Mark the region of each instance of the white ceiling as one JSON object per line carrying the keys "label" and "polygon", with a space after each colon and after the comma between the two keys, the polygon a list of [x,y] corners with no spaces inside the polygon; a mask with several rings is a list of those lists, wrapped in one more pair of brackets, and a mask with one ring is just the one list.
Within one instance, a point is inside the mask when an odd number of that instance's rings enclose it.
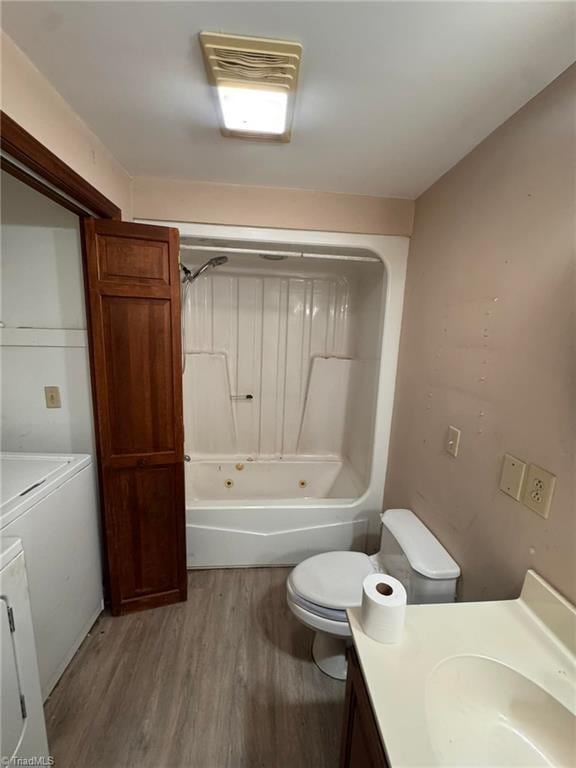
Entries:
{"label": "white ceiling", "polygon": [[[574,61],[575,4],[562,2],[213,2],[4,2],[2,26],[132,174],[259,185],[309,188],[330,191],[414,198]],[[303,42],[304,51],[292,142],[285,146],[220,137],[212,96],[205,75],[196,34],[202,30],[284,38]]]}

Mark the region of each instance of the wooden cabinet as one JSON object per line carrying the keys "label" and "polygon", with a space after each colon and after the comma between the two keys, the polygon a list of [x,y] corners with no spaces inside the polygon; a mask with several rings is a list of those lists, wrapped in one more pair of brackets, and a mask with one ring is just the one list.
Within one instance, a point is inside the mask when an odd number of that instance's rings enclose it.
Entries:
{"label": "wooden cabinet", "polygon": [[87,219],[84,223],[84,236],[94,408],[99,458],[100,486],[111,611],[118,614],[186,599],[185,517],[180,298],[177,230],[123,222]]}
{"label": "wooden cabinet", "polygon": [[349,651],[345,707],[340,760],[340,768],[390,768],[386,758],[362,674],[357,655],[352,647]]}

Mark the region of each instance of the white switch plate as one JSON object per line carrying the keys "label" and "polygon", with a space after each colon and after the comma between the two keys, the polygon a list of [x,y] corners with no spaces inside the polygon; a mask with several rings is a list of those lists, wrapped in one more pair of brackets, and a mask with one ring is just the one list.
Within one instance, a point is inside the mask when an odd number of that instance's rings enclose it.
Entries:
{"label": "white switch plate", "polygon": [[530,464],[528,468],[522,499],[524,505],[544,518],[548,518],[556,481],[555,475],[536,465]]}
{"label": "white switch plate", "polygon": [[45,386],[44,389],[45,395],[46,407],[50,409],[56,409],[61,408],[61,400],[60,391],[59,387],[55,386]]}
{"label": "white switch plate", "polygon": [[500,490],[509,495],[516,500],[520,500],[526,468],[526,464],[511,454],[505,454],[503,460],[501,477],[500,482]]}
{"label": "white switch plate", "polygon": [[451,425],[450,425],[447,432],[445,445],[445,449],[447,453],[456,458],[458,454],[461,434],[461,431],[457,428]]}

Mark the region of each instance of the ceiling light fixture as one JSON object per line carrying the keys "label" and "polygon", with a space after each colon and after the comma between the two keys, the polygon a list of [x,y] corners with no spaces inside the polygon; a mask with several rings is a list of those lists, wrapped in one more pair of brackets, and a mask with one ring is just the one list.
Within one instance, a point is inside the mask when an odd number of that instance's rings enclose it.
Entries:
{"label": "ceiling light fixture", "polygon": [[216,87],[221,131],[226,136],[260,139],[285,142],[290,141],[295,96],[302,48],[300,44],[284,41],[202,32],[200,40],[210,83]]}
{"label": "ceiling light fixture", "polygon": [[230,131],[244,131],[267,134],[283,134],[286,129],[287,105],[287,94],[282,92],[225,86],[218,87],[218,95],[222,112],[224,127]]}

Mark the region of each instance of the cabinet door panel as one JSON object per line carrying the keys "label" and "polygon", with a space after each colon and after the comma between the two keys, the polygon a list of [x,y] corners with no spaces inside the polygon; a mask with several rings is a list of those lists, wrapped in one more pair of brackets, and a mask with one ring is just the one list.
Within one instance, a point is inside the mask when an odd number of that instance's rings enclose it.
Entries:
{"label": "cabinet door panel", "polygon": [[112,395],[108,402],[110,429],[110,456],[170,451],[175,449],[175,428],[173,390],[171,307],[169,299],[156,299],[102,296],[102,306],[106,375]]}
{"label": "cabinet door panel", "polygon": [[176,506],[181,503],[180,487],[182,468],[177,465],[144,468],[107,470],[106,477],[107,493],[109,497],[109,532],[119,555],[118,559],[120,599],[122,603],[153,594],[172,593],[178,578],[178,553],[174,548],[179,520]]}
{"label": "cabinet door panel", "polygon": [[351,648],[348,654],[348,671],[346,689],[345,709],[342,736],[340,760],[340,768],[390,768],[388,763],[374,716],[366,687],[355,650]]}
{"label": "cabinet door panel", "polygon": [[99,279],[105,281],[117,281],[127,283],[156,283],[168,285],[170,281],[169,259],[170,255],[167,243],[160,241],[139,240],[135,238],[130,240],[120,237],[106,236],[99,239],[99,259],[98,263]]}
{"label": "cabinet door panel", "polygon": [[93,391],[109,589],[112,613],[117,614],[186,599],[186,580],[184,472],[178,233],[173,229],[120,222],[85,220],[83,224],[87,291],[89,299],[89,330]]}

